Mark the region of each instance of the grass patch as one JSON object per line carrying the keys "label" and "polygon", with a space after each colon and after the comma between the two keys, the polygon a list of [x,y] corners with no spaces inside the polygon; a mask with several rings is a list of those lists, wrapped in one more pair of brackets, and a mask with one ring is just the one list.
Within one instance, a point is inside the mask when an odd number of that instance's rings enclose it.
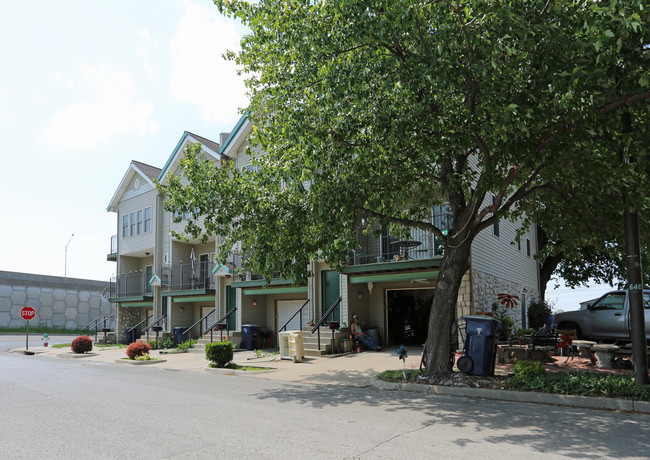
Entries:
{"label": "grass patch", "polygon": [[[126,347],[126,345],[122,344],[94,344],[92,345],[96,348],[117,348],[121,349]],[[71,347],[71,343],[67,343],[65,344],[59,344],[51,345],[51,348],[69,348]]]}
{"label": "grass patch", "polygon": [[69,348],[71,347],[71,343],[68,343],[64,344],[60,344],[52,345],[51,348],[58,348],[56,349],[63,348]]}
{"label": "grass patch", "polygon": [[[382,372],[379,376],[380,379],[385,381],[392,382],[404,382],[404,375],[402,370],[388,370]],[[407,379],[406,382],[409,383],[420,383],[417,377],[421,374],[421,370],[411,370],[413,369],[405,371]]]}
{"label": "grass patch", "polygon": [[[33,334],[44,333],[48,333],[48,335],[60,334],[67,335],[85,335],[90,333],[87,329],[68,329],[53,327],[45,325],[41,325],[35,326],[29,325],[29,333],[35,333]],[[4,333],[21,334],[25,333],[25,327],[13,328],[4,327],[0,327],[0,333]],[[94,330],[93,333],[94,336]]]}

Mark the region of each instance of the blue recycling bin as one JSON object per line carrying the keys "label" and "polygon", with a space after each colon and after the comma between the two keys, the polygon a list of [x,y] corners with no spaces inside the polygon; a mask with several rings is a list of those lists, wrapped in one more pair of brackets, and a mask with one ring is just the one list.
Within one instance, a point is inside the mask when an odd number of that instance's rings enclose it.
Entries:
{"label": "blue recycling bin", "polygon": [[243,348],[250,350],[254,350],[260,346],[260,329],[257,325],[251,324],[242,325]]}
{"label": "blue recycling bin", "polygon": [[471,359],[472,366],[468,373],[473,375],[486,376],[494,375],[494,370],[496,357],[497,339],[502,327],[501,321],[488,316],[467,316],[463,318],[466,322],[465,356]]}
{"label": "blue recycling bin", "polygon": [[189,339],[189,335],[185,335],[184,332],[187,328],[182,326],[178,326],[173,328],[174,338],[176,344],[178,345],[182,343],[186,340]]}
{"label": "blue recycling bin", "polygon": [[126,339],[127,344],[130,344],[136,341],[136,339],[140,337],[139,336],[137,328],[130,330],[132,328],[128,327],[127,327],[125,331]]}

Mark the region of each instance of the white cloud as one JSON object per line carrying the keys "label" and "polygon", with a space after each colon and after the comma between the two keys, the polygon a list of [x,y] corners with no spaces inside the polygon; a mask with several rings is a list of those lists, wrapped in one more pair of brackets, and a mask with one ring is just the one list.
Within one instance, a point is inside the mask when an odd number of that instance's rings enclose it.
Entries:
{"label": "white cloud", "polygon": [[147,78],[151,79],[155,79],[155,68],[151,65],[148,53],[144,48],[138,47],[135,52],[142,58],[144,67],[147,72]]}
{"label": "white cloud", "polygon": [[55,114],[50,125],[42,134],[46,142],[62,147],[74,149],[91,149],[96,147],[98,143],[119,134],[132,133],[143,135],[157,132],[158,124],[151,120],[153,113],[153,106],[147,102],[134,102],[132,99],[135,94],[135,86],[130,75],[122,71],[108,71],[102,66],[83,65],[81,71],[83,83],[89,83],[95,92],[90,102],[78,102],[70,104]]}
{"label": "white cloud", "polygon": [[214,122],[230,122],[238,109],[247,105],[243,80],[237,75],[234,63],[223,59],[222,54],[228,50],[238,50],[242,32],[234,23],[220,16],[216,8],[203,6],[195,3],[189,3],[184,16],[178,26],[176,36],[169,41],[173,67],[170,88],[171,95],[176,101],[186,102],[199,106],[203,120]]}
{"label": "white cloud", "polygon": [[151,33],[148,28],[143,28],[138,31],[138,34],[145,38],[150,39],[151,37]]}

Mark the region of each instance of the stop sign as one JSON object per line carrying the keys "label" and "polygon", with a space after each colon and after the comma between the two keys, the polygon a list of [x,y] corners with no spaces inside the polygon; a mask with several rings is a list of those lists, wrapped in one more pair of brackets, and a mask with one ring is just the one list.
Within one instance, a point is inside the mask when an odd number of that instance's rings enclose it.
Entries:
{"label": "stop sign", "polygon": [[36,311],[31,307],[27,306],[23,308],[22,307],[20,314],[22,318],[26,320],[30,320],[34,318],[36,314]]}

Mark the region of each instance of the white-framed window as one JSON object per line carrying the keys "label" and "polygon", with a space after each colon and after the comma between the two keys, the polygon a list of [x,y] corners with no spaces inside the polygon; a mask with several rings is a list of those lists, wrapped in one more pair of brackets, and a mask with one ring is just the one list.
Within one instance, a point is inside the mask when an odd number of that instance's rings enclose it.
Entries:
{"label": "white-framed window", "polygon": [[531,244],[530,239],[528,239],[526,240],[526,244],[527,256],[530,257],[531,255]]}
{"label": "white-framed window", "polygon": [[138,210],[137,213],[137,234],[141,234],[143,230],[143,210]]}
{"label": "white-framed window", "polygon": [[148,207],[144,209],[144,232],[150,232],[151,230],[152,214],[152,207]]}
{"label": "white-framed window", "polygon": [[147,208],[124,214],[122,217],[122,237],[125,238],[131,236],[135,236],[144,233],[151,232],[152,228],[152,207],[147,207]]}

